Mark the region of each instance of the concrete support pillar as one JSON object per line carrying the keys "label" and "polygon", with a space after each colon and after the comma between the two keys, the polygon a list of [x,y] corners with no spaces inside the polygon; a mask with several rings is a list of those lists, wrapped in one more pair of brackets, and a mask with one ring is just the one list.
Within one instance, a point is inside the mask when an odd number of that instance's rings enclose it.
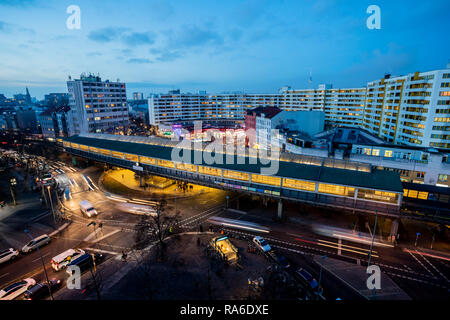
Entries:
{"label": "concrete support pillar", "polygon": [[283,204],[281,198],[278,202],[278,208],[277,213],[278,219],[282,219],[283,215]]}

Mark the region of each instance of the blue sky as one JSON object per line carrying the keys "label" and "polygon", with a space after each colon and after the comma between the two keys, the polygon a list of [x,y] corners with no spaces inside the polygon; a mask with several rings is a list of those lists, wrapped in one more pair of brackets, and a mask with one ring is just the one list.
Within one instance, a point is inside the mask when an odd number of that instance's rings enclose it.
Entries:
{"label": "blue sky", "polygon": [[[127,83],[128,92],[141,91],[147,94],[179,88],[184,92],[202,90],[210,92],[236,91],[255,92],[276,92],[280,86],[289,85],[295,88],[307,88],[309,74],[312,69],[314,89],[321,83],[331,83],[335,87],[359,87],[388,73],[399,75],[411,72],[445,68],[450,58],[449,20],[450,2],[446,0],[419,1],[393,0],[388,1],[364,0],[273,1],[265,0],[181,1],[149,0],[109,1],[59,0],[0,0],[0,92],[10,96],[14,93],[22,92],[27,85],[32,95],[41,98],[47,92],[66,92],[66,76],[78,77],[83,72],[99,73],[102,78],[112,80],[119,79]],[[73,3],[81,8],[81,30],[66,29],[66,8]],[[375,4],[381,8],[381,30],[370,30],[366,28],[367,6]]]}

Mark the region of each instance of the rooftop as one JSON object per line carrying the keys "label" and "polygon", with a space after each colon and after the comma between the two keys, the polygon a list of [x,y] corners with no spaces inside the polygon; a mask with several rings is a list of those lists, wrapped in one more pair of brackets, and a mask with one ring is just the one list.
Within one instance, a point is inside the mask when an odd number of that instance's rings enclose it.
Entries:
{"label": "rooftop", "polygon": [[[345,169],[341,169],[324,166],[309,165],[301,163],[285,161],[279,161],[279,169],[275,176],[313,181],[317,181],[341,185],[367,188],[395,192],[403,192],[403,188],[401,183],[399,174],[391,171],[374,170],[367,172]],[[244,164],[238,164],[237,155],[227,154],[227,163],[220,163],[210,164],[205,162],[204,151],[178,148],[172,143],[164,145],[143,143],[144,139],[138,139],[134,137],[135,142],[77,136],[73,136],[63,139],[64,141],[121,152],[173,161],[172,158],[173,149],[177,148],[174,152],[187,158],[191,159],[191,163],[196,159],[200,159],[199,163],[195,162],[194,164],[257,174],[260,174],[262,168],[269,168],[271,164],[263,166],[258,159],[257,164],[250,164],[250,158],[245,156]],[[228,157],[232,157],[234,161],[230,162]]]}

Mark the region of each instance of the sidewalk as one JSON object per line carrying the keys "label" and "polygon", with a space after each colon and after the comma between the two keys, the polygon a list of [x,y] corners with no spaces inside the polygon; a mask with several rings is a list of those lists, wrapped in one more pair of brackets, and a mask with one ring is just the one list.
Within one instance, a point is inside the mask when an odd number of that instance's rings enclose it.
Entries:
{"label": "sidewalk", "polygon": [[411,300],[411,298],[386,275],[381,272],[381,289],[374,291],[367,288],[366,282],[368,278],[365,267],[358,265],[330,258],[323,259],[319,256],[315,255],[313,259],[318,265],[323,267],[323,269],[327,271],[347,286],[368,300]]}
{"label": "sidewalk", "polygon": [[[177,199],[186,198],[199,195],[210,191],[210,188],[191,184],[193,186],[192,190],[184,192],[180,190],[176,190],[177,188],[176,184],[172,184],[163,188],[153,187],[155,186],[148,186],[145,191],[144,188],[139,186],[139,179],[135,179],[133,171],[123,169],[119,170],[111,170],[101,176],[99,180],[99,183],[105,190],[119,195],[124,194],[146,198],[161,197],[167,197],[165,198],[176,197]],[[155,176],[154,183],[160,183],[163,187],[165,184],[164,180],[159,181],[160,178]]]}

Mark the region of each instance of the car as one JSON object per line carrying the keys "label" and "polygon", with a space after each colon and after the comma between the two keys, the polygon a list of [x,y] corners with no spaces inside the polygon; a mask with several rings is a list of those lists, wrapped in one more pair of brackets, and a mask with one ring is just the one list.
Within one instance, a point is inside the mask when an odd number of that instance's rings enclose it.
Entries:
{"label": "car", "polygon": [[82,255],[71,261],[67,266],[66,271],[69,275],[73,275],[75,273],[74,272],[71,267],[75,266],[79,267],[81,272],[85,271],[93,267],[94,263],[98,264],[104,260],[104,256],[103,255],[99,253],[95,254],[86,253]]}
{"label": "car", "polygon": [[296,271],[296,275],[303,281],[307,283],[311,289],[316,289],[314,288],[318,287],[318,283],[309,272],[302,268],[301,268]]}
{"label": "car", "polygon": [[51,263],[52,267],[55,271],[59,271],[66,267],[71,261],[75,259],[79,256],[84,254],[85,252],[84,250],[80,249],[68,249],[62,253],[52,258]]}
{"label": "car", "polygon": [[18,297],[24,293],[36,284],[35,280],[31,278],[27,278],[23,280],[12,284],[8,286],[0,291],[0,300],[12,300]]}
{"label": "car", "polygon": [[14,260],[16,258],[19,256],[19,251],[12,248],[10,248],[0,252],[0,264],[3,263]]}
{"label": "car", "polygon": [[86,200],[82,200],[80,203],[80,211],[88,217],[97,216],[98,214],[96,210],[90,202]]}
{"label": "car", "polygon": [[51,239],[48,235],[44,234],[27,243],[22,249],[23,254],[24,253],[27,253],[37,249],[39,247],[41,247],[48,244],[51,240]]}
{"label": "car", "polygon": [[[42,282],[42,283],[37,284],[29,289],[25,292],[24,297],[27,300],[40,300],[50,296],[49,286],[46,282]],[[62,284],[61,280],[54,279],[49,281],[50,285],[50,288],[52,293],[59,289]]]}
{"label": "car", "polygon": [[277,255],[277,262],[283,269],[287,269],[290,268],[290,263],[286,257],[281,255]]}
{"label": "car", "polygon": [[272,250],[270,246],[263,238],[259,236],[255,236],[253,239],[253,243],[263,251],[266,252],[268,252]]}

